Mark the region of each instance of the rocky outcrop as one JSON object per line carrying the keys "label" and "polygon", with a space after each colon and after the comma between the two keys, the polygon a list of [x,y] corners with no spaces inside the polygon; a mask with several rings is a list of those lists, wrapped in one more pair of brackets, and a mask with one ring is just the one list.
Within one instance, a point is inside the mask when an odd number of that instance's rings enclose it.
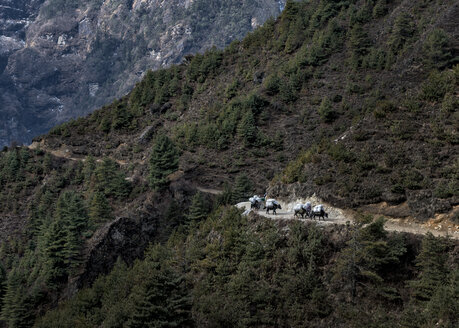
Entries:
{"label": "rocky outcrop", "polygon": [[233,40],[240,38],[270,17],[279,14],[286,0],[228,1],[188,0],[142,0],[102,1],[86,0],[75,3],[58,0],[30,0],[14,1],[10,0],[0,7],[0,98],[0,145],[6,145],[15,140],[21,143],[28,143],[33,136],[46,132],[49,128],[71,118],[81,116],[110,101],[127,93],[148,69],[156,69],[180,62],[184,55],[204,51],[212,46],[223,47]]}
{"label": "rocky outcrop", "polygon": [[[119,217],[107,223],[95,232],[93,236],[87,241],[84,253],[84,263],[79,274],[72,278],[65,294],[71,296],[77,290],[83,287],[91,285],[99,275],[109,273],[118,259],[130,265],[137,259],[142,258],[145,250],[150,244],[167,241],[173,230],[180,222],[171,221],[167,215],[172,199],[185,213],[191,202],[191,198],[198,191],[182,177],[171,182],[167,191],[146,196],[130,209]],[[213,195],[206,194],[205,198],[209,205]]]}
{"label": "rocky outcrop", "polygon": [[118,258],[131,265],[135,259],[141,258],[145,249],[158,233],[157,219],[143,220],[136,220],[122,217],[115,220],[99,231],[95,235],[90,242],[89,252],[88,257],[83,274],[78,278],[77,287],[81,287],[92,283],[97,278],[99,274],[108,274]]}

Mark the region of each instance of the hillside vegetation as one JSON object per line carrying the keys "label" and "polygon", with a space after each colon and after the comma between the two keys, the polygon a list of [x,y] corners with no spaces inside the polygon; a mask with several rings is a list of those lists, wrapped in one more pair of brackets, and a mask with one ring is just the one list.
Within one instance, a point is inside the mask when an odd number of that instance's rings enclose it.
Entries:
{"label": "hillside vegetation", "polygon": [[427,235],[421,243],[407,236],[388,234],[382,227],[383,221],[377,220],[364,228],[358,225],[348,229],[323,231],[313,224],[308,225],[298,222],[283,226],[261,219],[247,219],[231,207],[214,212],[196,228],[192,223],[187,236],[176,232],[165,246],[153,245],[146,252],[144,261],[137,261],[131,268],[118,261],[110,274],[96,280],[92,288],[82,290],[71,300],[61,305],[58,310],[50,312],[38,321],[37,327],[261,327],[428,327],[437,326],[454,328],[458,323],[456,314],[458,309],[457,289],[459,284],[457,250],[450,241]]}
{"label": "hillside vegetation", "polygon": [[[447,239],[390,234],[383,230],[383,220],[364,215],[351,225],[322,230],[313,225],[271,223],[255,216],[244,217],[229,205],[247,198],[250,193],[268,191],[271,196],[287,197],[292,188],[305,197],[314,193],[334,206],[356,209],[383,202],[404,208],[391,214],[425,220],[443,212],[457,222],[458,186],[458,114],[457,5],[452,1],[320,1],[288,2],[281,16],[221,51],[214,48],[201,55],[188,56],[182,64],[147,74],[129,94],[86,117],[56,127],[48,134],[37,138],[31,148],[5,148],[0,155],[0,213],[1,217],[0,282],[2,298],[2,318],[9,327],[47,327],[244,326],[389,327],[457,326],[457,244]],[[196,192],[197,186],[222,190],[221,194],[212,198]]]}
{"label": "hillside vegetation", "polygon": [[315,193],[335,205],[353,207],[384,201],[395,205],[408,201],[410,215],[420,219],[432,218],[435,213],[450,211],[457,203],[458,188],[457,81],[457,7],[451,2],[364,1],[320,2],[289,3],[278,21],[270,21],[240,42],[233,42],[225,51],[211,50],[205,54],[189,57],[182,65],[149,73],[129,95],[85,118],[59,126],[41,139],[46,148],[56,149],[63,145],[72,153],[82,157],[90,154],[97,157],[108,156],[131,163],[140,162],[150,155],[150,140],[161,134],[167,134],[181,150],[180,168],[189,180],[217,189],[241,172],[246,173],[257,187],[264,189],[272,178],[285,168],[284,173],[275,180],[284,183],[300,182],[305,185],[305,193]]}

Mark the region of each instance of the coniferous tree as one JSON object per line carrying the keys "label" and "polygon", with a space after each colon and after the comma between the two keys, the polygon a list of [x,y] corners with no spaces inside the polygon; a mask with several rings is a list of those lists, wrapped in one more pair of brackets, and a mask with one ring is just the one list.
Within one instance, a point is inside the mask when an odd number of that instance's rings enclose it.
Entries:
{"label": "coniferous tree", "polygon": [[352,53],[351,54],[351,62],[354,68],[358,68],[361,64],[362,58],[369,53],[369,49],[371,45],[371,42],[369,38],[367,33],[360,24],[355,24],[351,31],[350,36],[350,44]]}
{"label": "coniferous tree", "polygon": [[158,327],[188,327],[192,326],[191,313],[191,299],[183,276],[172,267],[168,262],[166,250],[159,246],[154,246],[147,255],[148,267],[149,270],[148,279],[140,289],[139,293],[134,296],[136,300],[131,318],[127,323],[127,327],[131,328]]}
{"label": "coniferous tree", "polygon": [[287,264],[288,282],[285,283],[285,288],[289,295],[287,296],[292,303],[292,308],[298,311],[298,315],[303,317],[303,320],[307,320],[313,317],[330,313],[330,308],[326,299],[326,294],[325,287],[321,279],[319,264],[323,254],[322,233],[316,225],[307,226],[298,222],[292,226],[290,238],[288,240],[288,251],[286,255]]}
{"label": "coniferous tree", "polygon": [[107,134],[111,131],[111,129],[112,123],[109,117],[105,116],[101,119],[99,126],[99,129],[103,132]]}
{"label": "coniferous tree", "polygon": [[272,96],[277,94],[279,92],[281,81],[277,74],[274,74],[267,77],[265,83],[264,82],[265,89],[267,94]]}
{"label": "coniferous tree", "polygon": [[128,322],[127,327],[132,328],[138,328],[155,327],[161,328],[172,327],[191,327],[191,300],[183,286],[184,282],[183,278],[171,272],[165,272],[159,271],[152,274],[149,281],[143,288],[139,296],[139,300],[135,305],[133,313],[131,318]]}
{"label": "coniferous tree", "polygon": [[232,189],[231,187],[226,181],[223,187],[223,192],[217,196],[216,204],[219,205],[228,205],[232,203]]}
{"label": "coniferous tree", "polygon": [[46,269],[45,275],[50,283],[57,283],[64,282],[69,274],[80,264],[81,250],[83,242],[82,235],[87,228],[88,222],[88,218],[84,201],[80,195],[71,191],[65,191],[59,198],[56,205],[55,218],[48,231],[45,238],[45,245]]}
{"label": "coniferous tree", "polygon": [[394,28],[391,36],[389,40],[389,44],[391,49],[394,54],[398,53],[398,51],[402,49],[407,42],[413,35],[415,31],[413,24],[413,19],[407,13],[402,13],[395,19]]}
{"label": "coniferous tree", "polygon": [[357,280],[359,277],[359,273],[361,269],[360,262],[361,245],[358,239],[358,234],[359,232],[358,227],[353,227],[351,239],[347,243],[347,247],[342,251],[338,260],[336,264],[334,275],[332,281],[334,282],[338,282],[343,290],[348,290],[352,303],[356,297],[357,287]]}
{"label": "coniferous tree", "polygon": [[1,262],[0,263],[0,313],[1,313],[3,305],[3,297],[5,293],[6,289],[7,280],[7,276],[6,271],[3,266]]}
{"label": "coniferous tree", "polygon": [[332,104],[328,97],[324,97],[322,101],[318,110],[318,112],[320,116],[323,121],[328,123],[332,122],[335,118],[336,114],[334,110],[333,109]]}
{"label": "coniferous tree", "polygon": [[247,110],[243,116],[241,121],[238,126],[237,131],[238,135],[243,141],[246,146],[248,146],[253,145],[257,138],[257,128],[255,124],[255,119],[252,110]]}
{"label": "coniferous tree", "polygon": [[52,159],[50,154],[48,153],[46,153],[43,158],[43,169],[44,173],[50,173],[52,169]]}
{"label": "coniferous tree", "polygon": [[291,103],[297,100],[298,97],[297,92],[291,80],[283,80],[280,85],[279,93],[279,97],[286,103]]}
{"label": "coniferous tree", "polygon": [[46,278],[47,282],[50,286],[55,286],[67,281],[68,272],[66,248],[67,244],[68,232],[62,221],[56,221],[51,224],[45,238],[45,247],[44,251],[45,259],[45,268],[43,274]]}
{"label": "coniferous tree", "polygon": [[450,246],[450,241],[443,238],[437,238],[430,233],[428,233],[424,240],[423,238],[421,251],[416,259],[416,266],[420,269],[417,279],[411,282],[411,286],[413,289],[413,299],[420,301],[427,301],[431,299],[435,292],[440,286],[444,285],[447,280],[448,267],[447,269],[448,250]]}
{"label": "coniferous tree", "polygon": [[181,224],[185,221],[185,216],[182,208],[179,204],[175,199],[173,199],[170,204],[167,210],[165,215],[166,221],[166,225],[171,228],[175,228]]}
{"label": "coniferous tree", "polygon": [[242,201],[247,200],[252,190],[252,185],[249,179],[246,174],[241,174],[236,177],[235,185],[233,191],[232,196],[232,200],[233,204],[235,204]]}
{"label": "coniferous tree", "polygon": [[194,225],[204,220],[206,217],[208,213],[207,205],[204,198],[203,194],[200,192],[198,192],[193,196],[192,201],[189,209],[189,213],[187,217],[189,224]]}
{"label": "coniferous tree", "polygon": [[67,223],[67,229],[68,231],[66,243],[66,264],[72,269],[79,265],[81,258],[81,251],[83,242],[82,235],[86,230],[88,225],[88,217],[86,207],[83,199],[79,194],[71,193],[68,197],[66,191],[63,195],[67,200],[67,205],[60,209],[60,202],[57,203],[57,219]]}
{"label": "coniferous tree", "polygon": [[347,290],[353,303],[357,295],[357,288],[361,286],[376,293],[380,293],[379,287],[384,280],[381,273],[383,268],[388,265],[392,265],[398,263],[400,257],[404,254],[406,250],[402,240],[395,240],[392,242],[387,241],[387,233],[384,229],[384,218],[379,218],[370,224],[364,227],[362,222],[356,223],[351,232],[351,238],[347,243],[347,247],[342,250],[334,269],[334,274],[332,281],[342,290]]}
{"label": "coniferous tree", "polygon": [[439,286],[428,303],[425,310],[425,316],[429,327],[434,327],[440,322],[442,323],[442,327],[458,327],[459,323],[459,318],[457,314],[459,313],[459,269],[456,262],[452,267],[448,276],[443,285]]}
{"label": "coniferous tree", "polygon": [[68,225],[70,231],[75,232],[75,234],[81,234],[86,227],[87,223],[87,216],[86,207],[83,199],[80,194],[72,191],[65,191],[59,198],[57,202],[56,209],[56,220],[61,221]]}
{"label": "coniferous tree", "polygon": [[90,156],[87,156],[85,161],[84,163],[83,172],[85,185],[88,187],[91,183],[91,179],[96,168],[96,162],[93,156],[89,155]]}
{"label": "coniferous tree", "polygon": [[25,276],[20,269],[14,269],[8,274],[8,278],[5,295],[3,300],[4,304],[2,309],[1,318],[7,322],[9,328],[27,328],[32,326],[34,317],[33,310],[33,305],[28,295]]}
{"label": "coniferous tree", "polygon": [[387,12],[387,7],[386,0],[378,0],[373,9],[373,17],[377,18],[380,17],[384,16]]}
{"label": "coniferous tree", "polygon": [[48,188],[42,188],[37,194],[36,203],[31,205],[31,211],[29,223],[29,227],[28,231],[31,236],[35,236],[39,234],[41,229],[45,223],[49,223],[53,215],[54,207],[54,196]]}
{"label": "coniferous tree", "polygon": [[130,191],[130,187],[129,183],[125,179],[125,177],[123,173],[119,171],[118,166],[116,162],[109,158],[105,158],[95,169],[96,185],[95,189],[104,193],[105,196],[110,197],[120,198],[129,196]]}
{"label": "coniferous tree", "polygon": [[20,166],[23,168],[25,168],[27,165],[30,158],[30,154],[27,148],[28,147],[21,147],[20,152],[19,150]]}
{"label": "coniferous tree", "polygon": [[149,181],[152,188],[156,190],[160,190],[166,187],[168,183],[168,179],[167,177],[178,169],[179,159],[179,154],[177,149],[172,141],[165,135],[160,135],[156,140],[153,146],[152,153],[150,159],[150,168]]}
{"label": "coniferous tree", "polygon": [[449,64],[453,59],[453,54],[454,52],[450,42],[448,34],[442,29],[434,29],[427,37],[423,49],[425,53],[427,58],[427,62],[431,65],[437,68],[443,68]]}
{"label": "coniferous tree", "polygon": [[3,174],[2,174],[5,179],[10,182],[15,181],[20,168],[20,161],[18,156],[18,152],[15,148],[14,150],[8,152],[6,156],[5,157],[5,165],[3,169]]}
{"label": "coniferous tree", "polygon": [[89,210],[89,217],[92,222],[99,223],[106,222],[112,218],[111,212],[111,208],[106,198],[103,193],[99,192],[95,192],[91,199]]}

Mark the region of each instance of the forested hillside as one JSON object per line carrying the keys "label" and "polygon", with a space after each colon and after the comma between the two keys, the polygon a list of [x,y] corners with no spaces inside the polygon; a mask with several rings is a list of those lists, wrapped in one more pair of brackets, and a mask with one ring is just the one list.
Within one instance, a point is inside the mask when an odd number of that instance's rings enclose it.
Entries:
{"label": "forested hillside", "polygon": [[[187,57],[183,64],[148,73],[130,93],[88,116],[56,127],[48,134],[35,139],[31,147],[5,148],[0,154],[0,210],[2,319],[8,327],[99,327],[189,326],[206,327],[233,326],[338,327],[453,327],[457,326],[458,244],[450,239],[385,232],[381,216],[458,223],[458,44],[458,5],[453,1],[317,0],[288,2],[281,16],[225,48]],[[324,228],[297,222],[271,222],[256,215],[244,216],[230,205],[267,190],[269,196],[285,198],[316,195],[329,204],[359,213],[349,225]]]}
{"label": "forested hillside", "polygon": [[413,327],[454,327],[458,325],[457,314],[459,303],[457,297],[459,279],[457,249],[452,242],[427,235],[422,241],[406,235],[390,234],[384,231],[381,219],[363,228],[359,225],[323,230],[313,225],[299,222],[283,225],[260,219],[243,217],[235,209],[225,208],[215,212],[197,226],[192,221],[184,230],[174,234],[166,245],[153,245],[147,250],[144,261],[137,261],[131,268],[119,261],[109,275],[99,278],[91,288],[82,290],[71,300],[66,302],[56,311],[52,311],[39,320],[37,327],[195,327]]}
{"label": "forested hillside", "polygon": [[334,204],[348,208],[382,202],[401,204],[407,202],[408,209],[399,215],[426,219],[436,214],[449,212],[458,202],[457,67],[457,6],[452,2],[361,1],[337,2],[290,3],[279,20],[269,22],[240,42],[235,42],[223,51],[211,50],[205,54],[187,58],[186,62],[170,69],[150,72],[129,95],[87,117],[55,128],[49,135],[36,139],[45,148],[68,152],[69,156],[83,158],[89,154],[97,157],[108,156],[127,163],[144,163],[151,151],[151,142],[157,135],[167,134],[181,150],[180,167],[187,180],[218,189],[226,182],[232,182],[237,174],[244,172],[257,187],[264,189],[272,179],[285,183],[301,182],[305,194],[315,193]]}

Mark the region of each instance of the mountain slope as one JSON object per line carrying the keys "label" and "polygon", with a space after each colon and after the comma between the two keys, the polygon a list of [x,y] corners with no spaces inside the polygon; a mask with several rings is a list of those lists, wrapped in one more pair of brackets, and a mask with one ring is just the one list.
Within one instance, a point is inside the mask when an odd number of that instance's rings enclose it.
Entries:
{"label": "mountain slope", "polygon": [[[149,154],[149,140],[162,133],[170,135],[182,149],[181,166],[186,178],[200,185],[216,188],[240,172],[245,172],[258,187],[266,188],[270,179],[290,160],[301,154],[299,159],[287,166],[284,176],[275,180],[286,183],[303,182],[301,193],[308,196],[314,193],[335,205],[357,207],[368,204],[384,202],[395,205],[408,201],[408,208],[397,214],[426,219],[437,213],[448,212],[457,204],[457,66],[453,69],[457,54],[456,36],[458,24],[452,24],[458,9],[453,3],[434,6],[436,10],[395,1],[380,9],[370,3],[360,9],[351,5],[344,15],[338,4],[333,6],[291,5],[278,23],[270,22],[239,43],[234,43],[223,52],[212,51],[203,56],[196,56],[170,70],[151,73],[126,97],[86,118],[55,129],[49,135],[37,140],[47,149],[61,149],[81,158],[89,154],[96,156],[109,156],[123,162],[144,163]],[[410,17],[399,12],[410,9]],[[305,16],[298,19],[298,10]]]}

